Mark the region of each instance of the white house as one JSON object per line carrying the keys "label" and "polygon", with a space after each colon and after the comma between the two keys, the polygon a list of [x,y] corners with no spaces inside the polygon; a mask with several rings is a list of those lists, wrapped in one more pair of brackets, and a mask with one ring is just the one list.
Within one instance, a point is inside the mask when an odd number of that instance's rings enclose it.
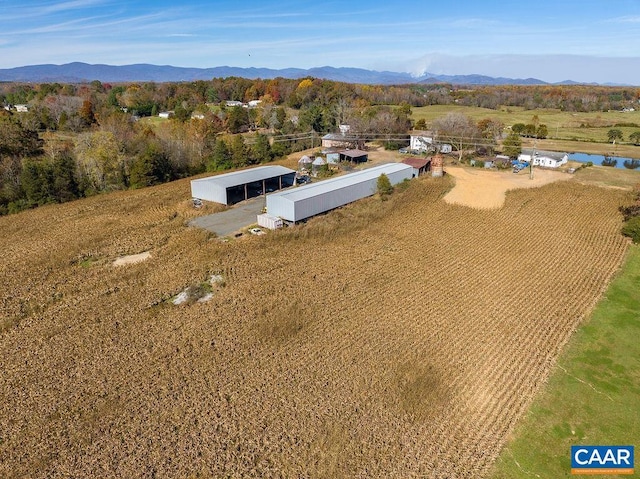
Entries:
{"label": "white house", "polygon": [[449,144],[437,142],[430,132],[423,132],[420,134],[416,134],[410,135],[410,141],[409,150],[412,151],[421,153],[431,151],[438,151],[441,153],[451,153],[453,147]]}
{"label": "white house", "polygon": [[518,161],[523,162],[529,162],[533,161],[533,165],[537,166],[553,168],[557,168],[567,163],[568,161],[568,153],[554,152],[540,150],[536,150],[528,149],[523,149],[521,154],[518,157]]}
{"label": "white house", "polygon": [[24,104],[17,104],[16,103],[15,108],[17,112],[28,112],[28,105]]}
{"label": "white house", "polygon": [[422,152],[426,152],[434,148],[434,140],[432,136],[425,132],[425,134],[415,135],[410,135],[410,142],[409,149],[412,151]]}
{"label": "white house", "polygon": [[158,115],[160,118],[167,119],[173,116],[174,112],[172,111],[162,111],[164,112],[160,112]]}

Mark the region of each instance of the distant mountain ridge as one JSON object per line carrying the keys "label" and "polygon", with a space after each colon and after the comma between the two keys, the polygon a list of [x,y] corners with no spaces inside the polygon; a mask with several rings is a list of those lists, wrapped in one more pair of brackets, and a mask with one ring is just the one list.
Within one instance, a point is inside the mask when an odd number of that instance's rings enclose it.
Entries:
{"label": "distant mountain ridge", "polygon": [[[271,79],[279,77],[294,79],[310,76],[324,79],[349,83],[372,84],[442,83],[476,85],[545,85],[549,83],[533,78],[517,79],[479,75],[437,75],[426,72],[418,77],[403,72],[378,71],[356,68],[338,68],[327,66],[308,69],[290,68],[283,69],[249,68],[222,66],[210,68],[200,68],[178,67],[168,65],[134,64],[120,66],[75,62],[61,65],[48,64],[25,66],[7,69],[0,69],[0,81],[9,82],[32,82],[36,83],[51,82],[81,83],[97,80],[110,83],[144,81],[163,82],[173,82],[207,80],[214,78],[239,77],[250,79]],[[577,82],[567,81],[555,84],[574,84]]]}

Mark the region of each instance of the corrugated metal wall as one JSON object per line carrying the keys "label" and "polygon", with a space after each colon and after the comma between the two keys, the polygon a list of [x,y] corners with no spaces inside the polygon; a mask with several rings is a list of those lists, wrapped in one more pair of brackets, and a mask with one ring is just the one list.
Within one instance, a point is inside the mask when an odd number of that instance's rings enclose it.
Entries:
{"label": "corrugated metal wall", "polygon": [[227,195],[226,188],[217,184],[212,181],[206,181],[207,179],[201,180],[191,180],[191,191],[192,197],[207,201],[210,201],[227,205]]}
{"label": "corrugated metal wall", "polygon": [[[346,186],[329,191],[325,191],[313,196],[294,200],[284,195],[267,195],[266,204],[268,213],[282,218],[288,221],[296,222],[375,194],[377,190],[377,177],[358,181]],[[387,175],[392,185],[399,183],[406,179],[412,179],[412,168],[407,165],[402,165],[406,167],[398,171],[380,171]]]}

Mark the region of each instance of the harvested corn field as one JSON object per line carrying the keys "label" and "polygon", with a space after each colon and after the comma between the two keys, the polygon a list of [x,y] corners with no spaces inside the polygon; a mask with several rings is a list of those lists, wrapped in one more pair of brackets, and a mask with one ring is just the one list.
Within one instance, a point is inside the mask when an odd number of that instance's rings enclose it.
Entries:
{"label": "harvested corn field", "polygon": [[[593,306],[623,258],[627,242],[619,233],[621,220],[617,209],[628,193],[565,181],[534,189],[509,191],[502,209],[480,210],[444,202],[453,180],[423,178],[383,200],[373,196],[297,227],[225,243],[185,224],[197,213],[188,207],[188,182],[178,182],[146,190],[113,194],[0,218],[1,275],[4,279],[0,346],[3,353],[3,373],[0,377],[0,477],[14,477],[390,477],[479,478],[486,474],[512,429],[546,379],[562,346]],[[174,305],[171,299],[186,288],[199,289],[212,275],[221,279],[209,301]],[[114,259],[149,251],[147,260],[113,267]]]}

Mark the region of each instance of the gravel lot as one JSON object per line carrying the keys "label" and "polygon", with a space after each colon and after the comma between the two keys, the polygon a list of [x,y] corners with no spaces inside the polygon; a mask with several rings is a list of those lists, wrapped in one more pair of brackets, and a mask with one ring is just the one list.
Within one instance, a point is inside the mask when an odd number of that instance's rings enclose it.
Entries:
{"label": "gravel lot", "polygon": [[242,229],[257,222],[256,216],[261,213],[265,206],[266,200],[264,196],[258,197],[243,201],[233,206],[228,210],[222,212],[196,218],[189,223],[192,226],[203,228],[214,233],[219,237],[230,236]]}

